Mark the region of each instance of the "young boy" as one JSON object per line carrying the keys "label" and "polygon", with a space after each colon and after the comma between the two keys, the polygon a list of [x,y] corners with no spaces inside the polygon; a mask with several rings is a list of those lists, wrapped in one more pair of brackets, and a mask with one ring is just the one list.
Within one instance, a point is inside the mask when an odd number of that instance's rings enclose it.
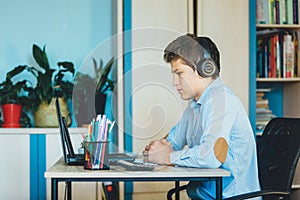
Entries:
{"label": "young boy", "polygon": [[[166,48],[164,52],[164,60],[171,65],[171,69],[173,76],[173,85],[184,100],[189,100],[190,102],[178,123],[170,131],[166,139],[159,140],[150,142],[145,148],[143,152],[146,161],[162,164],[204,168],[221,168],[230,171],[231,176],[223,179],[223,199],[228,197],[247,192],[260,190],[258,175],[256,147],[255,139],[246,113],[243,106],[237,96],[225,86],[219,76],[220,68],[220,57],[219,52],[215,44],[208,37],[198,37],[194,35],[188,34],[179,37],[170,43]],[[187,191],[188,196],[193,199],[215,199],[215,181],[208,181],[195,182],[191,181],[188,186]]]}

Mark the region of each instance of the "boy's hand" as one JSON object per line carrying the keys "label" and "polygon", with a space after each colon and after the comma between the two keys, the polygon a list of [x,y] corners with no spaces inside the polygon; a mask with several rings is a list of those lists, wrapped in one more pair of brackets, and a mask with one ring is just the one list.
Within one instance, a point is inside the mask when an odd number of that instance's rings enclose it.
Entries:
{"label": "boy's hand", "polygon": [[162,140],[153,141],[149,143],[150,144],[146,146],[144,151],[143,152],[144,158],[145,156],[145,161],[150,162],[161,164],[165,164],[170,165],[170,153],[173,152],[172,146],[171,145],[166,139],[162,139]]}

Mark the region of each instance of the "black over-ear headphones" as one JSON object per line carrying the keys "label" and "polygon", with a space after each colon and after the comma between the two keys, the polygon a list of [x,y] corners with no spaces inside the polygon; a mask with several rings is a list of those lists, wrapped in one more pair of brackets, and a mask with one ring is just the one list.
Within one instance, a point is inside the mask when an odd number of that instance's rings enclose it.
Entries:
{"label": "black over-ear headphones", "polygon": [[200,60],[198,64],[197,65],[197,71],[200,76],[204,78],[209,77],[213,77],[217,74],[217,70],[218,70],[214,62],[211,58],[205,58],[201,60]]}

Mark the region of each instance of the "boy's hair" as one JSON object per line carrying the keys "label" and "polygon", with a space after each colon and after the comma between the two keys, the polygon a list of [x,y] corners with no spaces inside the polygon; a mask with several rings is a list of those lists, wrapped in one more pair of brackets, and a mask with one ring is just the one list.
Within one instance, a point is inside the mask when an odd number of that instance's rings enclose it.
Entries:
{"label": "boy's hair", "polygon": [[[197,37],[196,35],[192,34],[187,34],[177,38],[168,45],[164,51],[164,60],[168,63],[172,62],[170,61],[175,61],[180,58],[181,59],[189,66],[193,69],[195,70],[197,69],[197,65],[202,59],[207,58],[211,58],[214,62],[218,70],[218,73],[220,70],[220,56],[219,51],[217,47],[213,41],[210,38],[206,37]],[[217,72],[217,77],[219,74],[219,73],[218,74]]]}

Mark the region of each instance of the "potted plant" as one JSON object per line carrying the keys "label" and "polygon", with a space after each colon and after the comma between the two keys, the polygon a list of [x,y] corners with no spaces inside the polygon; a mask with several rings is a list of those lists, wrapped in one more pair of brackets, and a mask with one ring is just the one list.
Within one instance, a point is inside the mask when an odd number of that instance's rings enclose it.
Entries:
{"label": "potted plant", "polygon": [[94,74],[93,78],[91,75],[80,72],[77,72],[74,84],[73,94],[72,98],[73,102],[73,108],[76,119],[77,125],[88,124],[95,116],[95,114],[104,114],[107,92],[110,91],[114,91],[115,81],[109,78],[109,75],[114,64],[114,58],[110,59],[104,67],[102,59],[101,58],[98,65],[97,61],[92,57],[93,64]]}
{"label": "potted plant", "polygon": [[[61,107],[61,111],[63,116],[70,119],[69,114],[67,103],[66,100],[72,96],[73,85],[72,81],[64,80],[66,74],[70,73],[73,78],[75,72],[73,63],[66,61],[57,63],[57,69],[51,68],[49,63],[45,48],[45,45],[42,50],[40,47],[33,43],[32,52],[34,59],[39,66],[42,70],[38,69],[34,67],[27,67],[27,70],[33,74],[37,81],[36,85],[29,94],[29,98],[32,100],[31,104],[34,115],[35,126],[40,127],[56,127],[58,126],[54,100],[53,96],[54,97],[60,97],[59,99]],[[68,124],[70,126],[70,120]]]}
{"label": "potted plant", "polygon": [[[0,99],[3,117],[3,122],[2,127],[20,127],[20,120],[22,115],[27,118],[26,113],[22,114],[22,108],[28,109],[30,101],[28,101],[28,94],[32,88],[28,86],[28,81],[26,80],[19,81],[14,83],[12,79],[17,75],[24,71],[26,68],[26,66],[21,66],[21,65],[16,67],[10,71],[6,74],[6,78],[0,85]],[[21,126],[30,126],[28,119],[22,121],[28,123]]]}

